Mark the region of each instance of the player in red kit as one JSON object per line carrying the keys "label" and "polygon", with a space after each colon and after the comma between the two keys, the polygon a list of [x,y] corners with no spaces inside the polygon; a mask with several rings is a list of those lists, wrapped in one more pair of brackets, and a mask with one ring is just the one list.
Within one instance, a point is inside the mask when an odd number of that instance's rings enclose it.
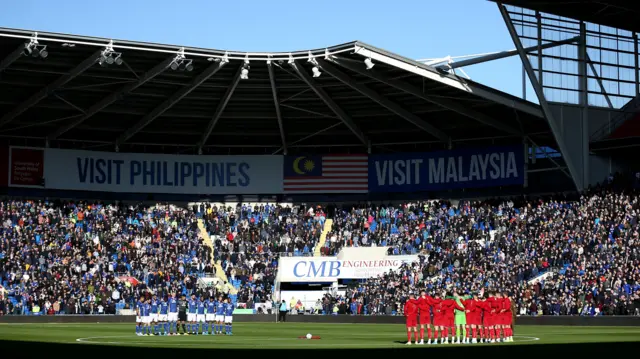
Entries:
{"label": "player in red kit", "polygon": [[487,342],[489,337],[489,327],[488,323],[490,319],[490,315],[491,307],[489,301],[488,303],[482,293],[478,298],[478,300],[476,303],[476,308],[478,308],[480,312],[480,318],[479,316],[480,323],[478,331],[480,339],[479,342],[482,343]]}
{"label": "player in red kit", "polygon": [[504,336],[506,342],[513,342],[513,333],[512,329],[513,319],[512,304],[511,300],[508,295],[508,293],[504,292],[502,297],[503,311],[503,317],[502,321]]}
{"label": "player in red kit", "polygon": [[424,344],[424,338],[425,326],[427,330],[428,344],[431,344],[432,335],[431,324],[431,308],[436,302],[433,298],[427,295],[426,292],[422,291],[420,296],[417,301],[419,310],[420,334],[420,340],[419,344]]}
{"label": "player in red kit", "polygon": [[416,344],[418,341],[417,325],[418,305],[414,295],[410,293],[409,300],[405,301],[404,310],[404,314],[406,319],[407,335],[408,340],[406,345],[411,345],[411,333],[414,333]]}
{"label": "player in red kit", "polygon": [[506,317],[505,299],[502,294],[499,290],[495,295],[498,306],[496,310],[495,330],[496,330],[496,342],[502,342],[506,341],[507,336],[505,331]]}
{"label": "player in red kit", "polygon": [[464,308],[458,305],[454,299],[450,299],[452,294],[448,292],[447,299],[442,300],[439,304],[439,308],[441,312],[442,316],[441,325],[441,344],[449,344],[449,329],[453,330],[454,326],[455,314],[455,308],[464,312]]}
{"label": "player in red kit", "polygon": [[[474,293],[472,298],[464,301],[463,303],[465,307],[467,326],[468,324],[466,343],[477,343],[478,334],[478,330],[481,324],[481,319],[482,309],[480,304],[479,306],[478,294]],[[469,341],[469,337],[472,337],[471,341]]]}
{"label": "player in red kit", "polygon": [[499,333],[499,329],[497,332],[496,328],[498,325],[499,313],[502,308],[502,304],[500,299],[496,297],[496,293],[492,292],[487,300],[490,306],[490,309],[488,319],[485,323],[486,328],[488,325],[490,340],[491,343],[500,342]]}
{"label": "player in red kit", "polygon": [[441,343],[444,343],[445,338],[444,337],[444,324],[445,326],[444,317],[444,312],[442,306],[442,299],[440,299],[440,295],[436,293],[434,298],[432,302],[433,304],[432,309],[433,307],[433,324],[434,328],[433,333],[433,344],[438,344],[438,333],[441,333]]}

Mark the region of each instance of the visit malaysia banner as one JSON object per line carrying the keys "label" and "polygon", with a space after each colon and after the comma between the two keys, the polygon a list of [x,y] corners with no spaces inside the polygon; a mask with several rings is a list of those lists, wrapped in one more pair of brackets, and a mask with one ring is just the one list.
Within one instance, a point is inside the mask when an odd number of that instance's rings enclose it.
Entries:
{"label": "visit malaysia banner", "polygon": [[426,153],[412,153],[381,155],[369,155],[368,176],[369,192],[399,192],[444,190],[458,188],[489,187],[493,186],[520,185],[524,184],[524,146],[511,146],[509,147],[499,147],[430,152]]}
{"label": "visit malaysia banner", "polygon": [[51,149],[44,149],[44,186],[49,189],[144,193],[225,194],[274,194],[282,192],[283,173],[282,169],[283,161],[282,156],[221,156],[120,153]]}

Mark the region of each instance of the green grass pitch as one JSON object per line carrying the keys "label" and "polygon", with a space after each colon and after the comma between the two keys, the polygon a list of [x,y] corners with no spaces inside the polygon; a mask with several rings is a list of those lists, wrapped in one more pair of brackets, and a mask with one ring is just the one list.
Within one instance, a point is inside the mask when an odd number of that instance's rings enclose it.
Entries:
{"label": "green grass pitch", "polygon": [[[238,349],[307,349],[320,348],[327,349],[348,348],[353,349],[360,348],[369,349],[403,347],[406,337],[404,325],[394,324],[332,324],[298,323],[238,323],[234,325],[234,336],[201,336],[156,336],[140,337],[135,335],[134,324],[91,324],[53,323],[51,324],[0,324],[0,340],[47,342],[73,344],[88,346],[96,344],[119,346],[129,346],[163,348],[215,348]],[[507,346],[527,344],[545,344],[607,342],[627,342],[640,341],[640,327],[605,327],[521,326],[515,328],[514,343],[486,344],[490,346]],[[317,340],[297,339],[308,333],[322,338]],[[436,346],[414,346],[406,348],[428,348]],[[485,344],[466,344],[465,346],[481,346]],[[448,347],[462,346],[449,344]]]}

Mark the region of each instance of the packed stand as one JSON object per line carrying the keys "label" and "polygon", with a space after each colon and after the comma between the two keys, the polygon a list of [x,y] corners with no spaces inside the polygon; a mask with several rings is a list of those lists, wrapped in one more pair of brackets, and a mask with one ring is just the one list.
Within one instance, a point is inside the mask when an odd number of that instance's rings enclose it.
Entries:
{"label": "packed stand", "polygon": [[199,274],[215,271],[210,265],[211,251],[199,240],[196,217],[193,212],[169,206],[146,207],[140,206],[106,205],[99,203],[43,201],[10,201],[0,201],[0,314],[115,314],[118,309],[132,308],[137,297],[149,295],[152,291],[162,295],[170,292],[187,293],[195,290]]}
{"label": "packed stand", "polygon": [[[369,242],[390,244],[394,253],[420,251],[420,261],[378,278],[373,278],[347,293],[347,302],[354,301],[362,305],[362,313],[372,314],[397,313],[409,293],[424,289],[430,293],[454,289],[464,292],[478,292],[482,289],[506,290],[512,294],[520,315],[640,315],[640,206],[637,193],[615,191],[608,186],[583,195],[576,201],[555,199],[516,203],[460,203],[459,208],[450,207],[446,203],[434,202],[388,210],[386,216],[372,209],[366,216],[380,222],[387,220],[388,224],[379,233],[362,230],[366,225],[342,227],[342,233],[348,232],[354,244],[366,237]],[[389,227],[400,228],[395,234],[389,231]]]}
{"label": "packed stand", "polygon": [[[226,292],[224,286],[205,287],[199,278],[213,276],[216,270],[210,259],[219,262],[229,281],[237,290],[237,300],[252,309],[252,303],[264,303],[271,300],[279,255],[296,256],[314,255],[327,216],[333,218],[333,226],[320,253],[333,256],[346,246],[389,246],[389,254],[418,254],[420,260],[394,273],[371,279],[342,295],[327,296],[311,308],[314,312],[362,314],[398,314],[408,293],[422,289],[431,292],[454,288],[464,292],[476,292],[483,288],[511,291],[520,315],[607,315],[640,314],[640,206],[636,192],[623,192],[612,179],[611,184],[572,200],[561,198],[534,201],[462,202],[454,204],[436,201],[399,205],[323,209],[319,207],[272,205],[226,207],[204,204],[187,210],[169,206],[128,206],[81,202],[0,201],[0,314],[115,313],[118,309],[131,308],[137,298],[172,293],[211,296]],[[213,250],[199,237],[198,221],[200,217],[210,236]]]}
{"label": "packed stand", "polygon": [[247,303],[261,303],[271,299],[278,265],[277,259],[280,255],[295,256],[313,255],[314,248],[318,243],[326,217],[324,210],[320,207],[316,208],[308,208],[304,206],[297,206],[266,204],[258,206],[243,205],[234,207],[228,207],[204,204],[194,207],[194,212],[200,213],[205,221],[207,230],[213,243],[215,260],[220,261],[222,267],[230,281],[238,290],[238,302]]}

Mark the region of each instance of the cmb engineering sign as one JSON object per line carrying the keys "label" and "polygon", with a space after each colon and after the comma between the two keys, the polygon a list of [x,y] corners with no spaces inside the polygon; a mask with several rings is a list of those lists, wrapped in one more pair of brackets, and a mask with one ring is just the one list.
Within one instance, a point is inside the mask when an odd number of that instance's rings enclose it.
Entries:
{"label": "cmb engineering sign", "polygon": [[370,260],[339,260],[334,257],[280,257],[278,272],[280,278],[280,282],[333,282],[339,279],[365,279],[384,274],[392,270],[397,270],[405,263],[411,263],[418,260],[418,255],[404,255],[400,256],[386,256],[380,259]]}

